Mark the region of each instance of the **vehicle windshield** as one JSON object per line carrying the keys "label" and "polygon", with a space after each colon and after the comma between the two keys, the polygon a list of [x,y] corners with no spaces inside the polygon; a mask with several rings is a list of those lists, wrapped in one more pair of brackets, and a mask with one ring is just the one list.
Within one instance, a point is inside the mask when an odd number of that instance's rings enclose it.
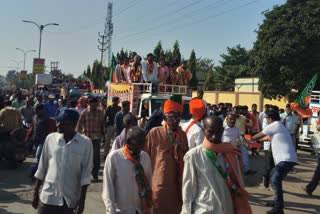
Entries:
{"label": "vehicle windshield", "polygon": [[[185,101],[183,108],[183,110],[181,120],[190,120],[191,118],[191,116],[189,112],[189,101],[185,100],[184,103]],[[158,108],[161,106],[163,106],[164,99],[151,99],[151,112],[153,112]]]}

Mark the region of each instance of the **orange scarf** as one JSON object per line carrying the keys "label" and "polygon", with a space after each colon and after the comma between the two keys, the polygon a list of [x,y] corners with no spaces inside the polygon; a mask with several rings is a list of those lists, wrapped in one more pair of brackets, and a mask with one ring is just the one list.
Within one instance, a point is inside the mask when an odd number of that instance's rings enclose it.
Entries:
{"label": "orange scarf", "polygon": [[241,182],[242,178],[242,174],[239,174],[237,168],[237,162],[239,162],[242,173],[242,159],[241,152],[238,148],[231,144],[224,143],[218,144],[214,144],[210,142],[205,138],[203,144],[205,148],[210,150],[215,153],[222,153],[224,158],[224,161],[230,165],[231,166],[227,169],[232,181],[237,184],[238,188],[238,192],[231,192],[232,200],[235,214],[251,214],[252,212],[248,199],[248,194],[246,190],[245,189],[243,182]]}
{"label": "orange scarf", "polygon": [[152,194],[150,184],[146,176],[143,168],[141,164],[140,163],[140,155],[136,155],[136,157],[134,157],[135,155],[131,152],[127,146],[127,144],[125,144],[123,148],[123,151],[126,158],[131,161],[134,165],[136,182],[138,187],[139,195],[140,198],[142,202],[143,210],[143,214],[147,214],[151,213],[152,203]]}

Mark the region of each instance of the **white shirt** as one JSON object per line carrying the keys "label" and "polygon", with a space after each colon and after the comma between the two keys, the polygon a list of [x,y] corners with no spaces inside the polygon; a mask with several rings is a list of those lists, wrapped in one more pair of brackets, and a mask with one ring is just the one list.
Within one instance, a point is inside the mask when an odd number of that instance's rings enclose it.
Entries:
{"label": "white shirt", "polygon": [[227,125],[224,129],[224,131],[222,137],[222,142],[225,143],[230,143],[236,146],[238,145],[236,144],[240,141],[240,137],[241,133],[239,128],[234,126],[235,127],[230,127]]}
{"label": "white shirt", "polygon": [[62,134],[55,132],[48,135],[44,143],[38,169],[34,176],[43,181],[43,185],[40,196],[41,203],[58,206],[63,206],[63,200],[64,198],[69,208],[74,208],[79,200],[81,191],[81,186],[89,185],[91,181],[91,174],[93,159],[93,147],[90,139],[83,135],[76,133],[73,138],[67,144],[65,141]]}
{"label": "white shirt", "polygon": [[[113,214],[117,212],[124,214],[136,214],[136,211],[141,214],[143,213],[142,203],[138,193],[138,187],[136,182],[134,166],[132,162],[126,158],[123,152],[123,149],[120,149],[113,151],[108,155],[106,159],[105,164],[103,175],[103,189],[102,196],[106,209],[106,214]],[[147,153],[146,154],[143,150],[140,155],[140,162],[143,168],[144,168],[145,174],[151,185],[151,166],[150,159]]]}
{"label": "white shirt", "polygon": [[263,130],[268,124],[267,123],[266,116],[267,116],[265,112],[260,112],[259,117],[260,124]]}
{"label": "white shirt", "polygon": [[153,62],[153,71],[152,73],[148,73],[147,69],[147,65],[146,62],[142,62],[141,65],[142,69],[142,73],[144,81],[147,82],[153,82],[157,81],[158,69],[157,63]]}
{"label": "white shirt", "polygon": [[[189,149],[193,148],[203,143],[204,138],[204,134],[200,123],[199,122],[195,124],[194,124],[190,127],[188,132],[187,135]],[[194,120],[192,118],[190,121],[184,124],[183,124],[182,128],[185,132],[191,122]]]}
{"label": "white shirt", "polygon": [[275,121],[267,126],[262,132],[263,133],[271,137],[271,147],[275,165],[282,161],[293,162],[297,162],[297,157],[292,141],[290,134],[286,128],[282,125],[280,121]]}
{"label": "white shirt", "polygon": [[[234,214],[233,208],[231,194],[225,180],[205,153],[205,148],[201,145],[188,151],[184,157],[183,185],[182,190],[183,204],[181,214],[205,213],[216,214]],[[217,159],[221,167],[225,170],[224,160],[222,155],[218,153]],[[240,173],[239,164],[238,169]]]}

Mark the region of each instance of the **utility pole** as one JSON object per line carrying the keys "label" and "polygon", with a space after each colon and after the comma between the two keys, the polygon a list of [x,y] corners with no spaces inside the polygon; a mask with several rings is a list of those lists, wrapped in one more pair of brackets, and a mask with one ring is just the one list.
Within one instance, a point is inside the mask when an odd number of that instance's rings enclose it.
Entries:
{"label": "utility pole", "polygon": [[107,49],[108,57],[107,64],[110,68],[111,64],[112,52],[112,37],[113,31],[112,14],[112,3],[110,2],[108,3],[107,16],[106,21],[104,34],[107,38]]}
{"label": "utility pole", "polygon": [[99,91],[101,87],[101,76],[103,67],[103,63],[104,53],[106,50],[106,37],[105,35],[101,35],[100,32],[98,34],[100,38],[99,40],[98,38],[98,42],[100,45],[100,46],[98,45],[98,48],[101,53],[101,62],[100,60],[101,65],[101,69],[96,71],[100,72],[98,73],[99,85]]}
{"label": "utility pole", "polygon": [[101,62],[100,60],[102,67],[103,65],[104,52],[106,51],[106,37],[105,35],[101,35],[100,32],[98,34],[100,38],[99,40],[98,38],[98,44],[99,42],[98,49],[101,53]]}

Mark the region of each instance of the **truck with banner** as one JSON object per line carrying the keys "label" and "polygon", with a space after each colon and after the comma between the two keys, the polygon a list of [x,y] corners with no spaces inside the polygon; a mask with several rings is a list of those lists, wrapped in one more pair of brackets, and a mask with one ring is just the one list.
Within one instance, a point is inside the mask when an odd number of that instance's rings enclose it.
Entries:
{"label": "truck with banner", "polygon": [[124,83],[108,83],[107,87],[108,87],[107,105],[112,105],[112,97],[116,96],[120,98],[120,102],[125,101],[130,101],[130,111],[139,117],[140,117],[143,110],[146,114],[146,116],[151,116],[152,112],[163,105],[164,100],[168,99],[172,94],[181,94],[185,103],[184,110],[182,116],[182,120],[186,120],[190,119],[189,110],[189,102],[191,99],[191,94],[187,86],[181,85],[172,85],[162,84],[160,85],[152,83],[134,83],[130,84]]}

